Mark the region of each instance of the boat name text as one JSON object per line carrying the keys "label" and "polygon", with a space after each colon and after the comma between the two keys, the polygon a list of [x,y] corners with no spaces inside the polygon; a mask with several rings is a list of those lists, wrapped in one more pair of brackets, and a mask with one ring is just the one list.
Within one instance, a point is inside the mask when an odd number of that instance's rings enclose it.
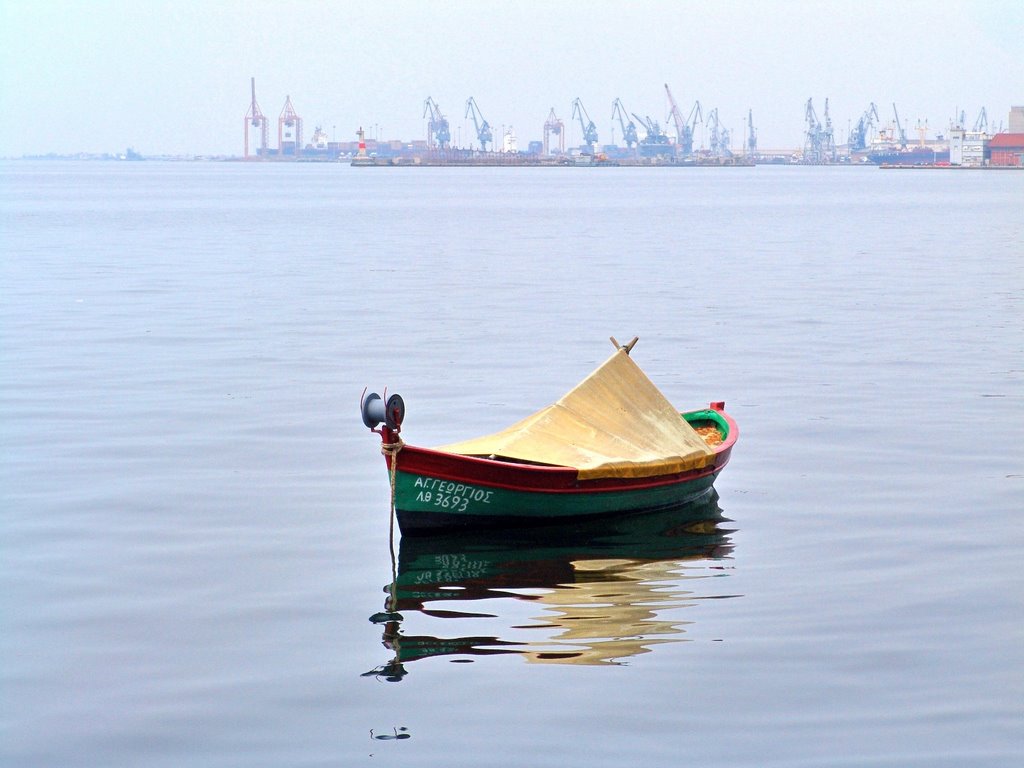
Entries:
{"label": "boat name text", "polygon": [[465,512],[471,503],[490,504],[493,491],[435,478],[428,478],[418,477],[415,482],[415,487],[422,489],[417,493],[416,501],[456,512]]}

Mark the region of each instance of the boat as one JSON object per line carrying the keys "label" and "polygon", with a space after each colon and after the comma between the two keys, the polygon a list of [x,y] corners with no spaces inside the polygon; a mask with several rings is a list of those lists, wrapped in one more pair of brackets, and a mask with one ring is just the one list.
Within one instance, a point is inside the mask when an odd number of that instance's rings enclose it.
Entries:
{"label": "boat", "polygon": [[397,393],[384,399],[376,393],[363,393],[360,408],[364,424],[382,438],[381,448],[390,475],[392,506],[403,535],[441,530],[546,524],[658,510],[694,502],[711,493],[716,478],[728,462],[740,430],[721,402],[712,402],[705,408],[679,413],[629,356],[637,338],[622,346],[612,338],[616,351],[600,366],[559,400],[502,431],[458,443],[428,449],[404,443],[400,434],[406,406]]}

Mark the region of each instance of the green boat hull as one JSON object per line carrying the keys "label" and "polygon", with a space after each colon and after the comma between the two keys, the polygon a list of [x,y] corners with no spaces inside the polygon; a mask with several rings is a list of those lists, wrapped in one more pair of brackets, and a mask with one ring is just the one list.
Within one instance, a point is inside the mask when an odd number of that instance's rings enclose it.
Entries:
{"label": "green boat hull", "polygon": [[417,527],[440,528],[456,525],[501,525],[516,521],[531,523],[544,522],[561,522],[574,518],[589,518],[638,511],[663,509],[699,499],[713,488],[714,475],[707,475],[681,485],[668,485],[642,489],[572,493],[539,492],[487,486],[408,474],[399,470],[396,477],[396,512],[403,532]]}
{"label": "green boat hull", "polygon": [[708,466],[673,475],[644,478],[621,478],[581,481],[573,468],[533,465],[452,454],[404,445],[396,454],[388,454],[390,467],[394,460],[394,499],[397,518],[403,534],[449,529],[554,523],[678,507],[699,500],[710,493],[718,473],[726,464],[737,435],[735,423],[718,407],[681,414],[693,426],[714,425],[724,437]]}

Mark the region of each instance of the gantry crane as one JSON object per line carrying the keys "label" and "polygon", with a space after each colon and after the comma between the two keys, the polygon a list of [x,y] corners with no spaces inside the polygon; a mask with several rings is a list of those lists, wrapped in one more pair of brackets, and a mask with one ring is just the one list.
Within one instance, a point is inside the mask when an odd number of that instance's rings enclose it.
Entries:
{"label": "gantry crane", "polygon": [[587,154],[593,154],[594,146],[598,140],[598,135],[596,126],[587,113],[580,99],[578,97],[573,101],[572,108],[572,119],[578,118],[580,122],[583,135],[583,142],[587,144],[588,149]]}
{"label": "gantry crane", "polygon": [[492,130],[488,122],[483,117],[473,97],[470,97],[466,103],[466,117],[472,117],[482,152],[487,152],[487,144],[493,140],[493,135]]}
{"label": "gantry crane", "polygon": [[440,148],[445,149],[449,146],[451,136],[448,121],[437,104],[430,96],[425,100],[423,117],[428,118],[427,135],[428,149]]}
{"label": "gantry crane", "polygon": [[638,143],[639,139],[635,124],[628,120],[628,115],[620,99],[616,98],[613,104],[612,120],[618,117],[623,133],[623,138],[628,148],[632,149],[634,145]]}
{"label": "gantry crane", "polygon": [[553,133],[559,137],[559,153],[564,155],[565,149],[565,134],[563,121],[556,116],[552,106],[548,118],[544,124],[544,132],[543,151],[545,155],[550,155],[550,135]]}
{"label": "gantry crane", "polygon": [[288,145],[292,150],[291,155],[297,159],[301,153],[302,145],[302,120],[295,111],[290,100],[290,96],[286,96],[286,101],[278,120],[278,156],[282,157],[288,154]]}
{"label": "gantry crane", "polygon": [[869,107],[861,117],[858,122],[851,131],[848,143],[850,151],[858,151],[867,149],[867,143],[870,131],[876,121],[880,122],[875,103],[871,103]]}
{"label": "gantry crane", "polygon": [[256,154],[262,158],[266,157],[268,145],[268,121],[265,115],[261,111],[256,99],[255,88],[255,81],[254,76],[251,80],[251,104],[244,118],[245,126],[244,157],[250,160],[249,138],[250,128],[258,128],[260,132],[260,146]]}

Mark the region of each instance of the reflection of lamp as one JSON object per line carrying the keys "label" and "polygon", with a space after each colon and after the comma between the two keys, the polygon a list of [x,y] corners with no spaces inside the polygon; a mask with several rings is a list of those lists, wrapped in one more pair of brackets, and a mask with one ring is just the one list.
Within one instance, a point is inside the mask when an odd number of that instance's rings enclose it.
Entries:
{"label": "reflection of lamp", "polygon": [[370,731],[370,735],[372,739],[379,740],[402,740],[411,738],[411,734],[408,732],[408,728],[404,727],[392,727],[392,734],[376,734],[372,728]]}
{"label": "reflection of lamp", "polygon": [[401,637],[399,621],[390,621],[385,626],[383,637],[383,645],[396,653],[391,661],[362,674],[363,677],[371,677],[382,678],[389,682],[400,682],[407,673],[402,663],[400,649]]}
{"label": "reflection of lamp", "polygon": [[389,682],[400,682],[407,672],[402,664],[396,659],[360,675],[364,677],[371,677],[382,678]]}

